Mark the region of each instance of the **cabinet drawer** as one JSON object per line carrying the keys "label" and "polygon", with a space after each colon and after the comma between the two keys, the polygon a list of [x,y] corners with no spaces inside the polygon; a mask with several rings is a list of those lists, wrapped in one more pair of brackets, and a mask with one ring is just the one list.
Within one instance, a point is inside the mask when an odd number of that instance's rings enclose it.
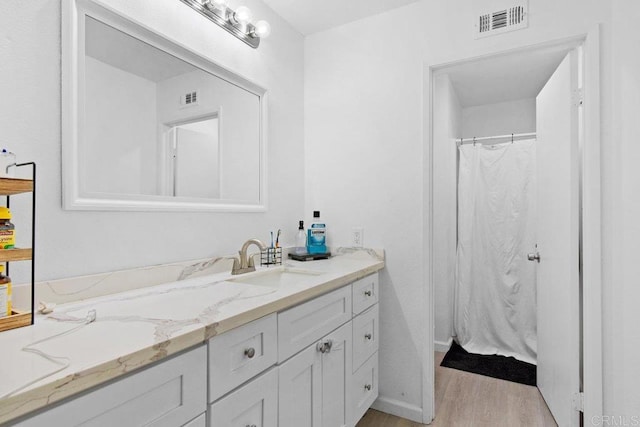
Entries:
{"label": "cabinet drawer", "polygon": [[182,427],[206,427],[206,414],[201,414],[201,415],[187,423]]}
{"label": "cabinet drawer", "polygon": [[378,352],[376,352],[354,373],[351,379],[351,392],[349,405],[352,409],[352,420],[351,425],[355,425],[370,407],[378,396]]}
{"label": "cabinet drawer", "polygon": [[273,369],[243,386],[210,406],[210,427],[244,427],[248,426],[265,427],[278,427],[278,367]]}
{"label": "cabinet drawer", "polygon": [[277,315],[274,313],[213,338],[209,342],[210,402],[213,402],[235,388],[276,363],[277,359]]}
{"label": "cabinet drawer", "polygon": [[51,426],[83,426],[87,427],[136,426],[172,427],[184,425],[206,411],[206,346],[201,347],[174,357],[134,374],[69,401],[17,424],[22,427]]}
{"label": "cabinet drawer", "polygon": [[379,283],[378,274],[373,274],[357,281],[352,284],[353,296],[353,314],[355,315],[360,313],[378,302],[378,293]]}
{"label": "cabinet drawer", "polygon": [[353,319],[353,370],[356,370],[379,349],[379,304],[375,305]]}
{"label": "cabinet drawer", "polygon": [[351,286],[344,287],[278,314],[278,348],[279,352],[278,359],[280,363],[351,319]]}

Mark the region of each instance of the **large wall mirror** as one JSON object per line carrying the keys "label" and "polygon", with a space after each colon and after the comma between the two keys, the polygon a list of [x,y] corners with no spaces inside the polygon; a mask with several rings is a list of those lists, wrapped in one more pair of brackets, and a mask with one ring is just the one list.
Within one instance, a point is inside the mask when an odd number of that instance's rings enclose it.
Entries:
{"label": "large wall mirror", "polygon": [[264,211],[266,206],[265,157],[265,89],[222,68],[189,50],[101,6],[94,0],[73,0],[64,3],[63,36],[63,202],[65,209],[96,210],[147,210]]}

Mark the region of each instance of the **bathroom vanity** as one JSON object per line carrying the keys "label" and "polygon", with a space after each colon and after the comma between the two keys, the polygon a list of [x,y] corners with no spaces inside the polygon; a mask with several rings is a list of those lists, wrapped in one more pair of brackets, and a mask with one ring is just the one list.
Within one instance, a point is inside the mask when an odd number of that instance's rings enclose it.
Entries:
{"label": "bathroom vanity", "polygon": [[96,310],[96,320],[69,334],[41,344],[36,348],[71,360],[68,368],[0,401],[0,421],[9,425],[110,425],[282,427],[293,426],[354,426],[378,395],[378,272],[384,265],[382,257],[372,250],[349,251],[327,260],[302,263],[292,262],[287,265],[237,276],[226,274],[207,276],[61,305],[51,315],[38,317],[35,326],[0,335],[0,346],[9,350],[0,355],[2,367],[18,360],[17,370],[0,389],[1,396],[56,367],[38,356],[19,351],[27,343],[77,327],[89,310]]}

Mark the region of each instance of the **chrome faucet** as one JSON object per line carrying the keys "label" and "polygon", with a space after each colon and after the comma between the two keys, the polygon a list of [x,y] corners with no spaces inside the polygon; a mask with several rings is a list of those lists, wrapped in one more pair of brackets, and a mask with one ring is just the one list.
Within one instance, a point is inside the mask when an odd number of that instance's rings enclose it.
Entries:
{"label": "chrome faucet", "polygon": [[255,266],[254,262],[253,257],[248,257],[247,252],[249,246],[253,244],[259,247],[260,251],[265,251],[267,248],[264,243],[257,239],[249,239],[243,244],[241,249],[239,252],[239,258],[234,259],[234,262],[232,270],[232,275],[236,275],[255,271]]}

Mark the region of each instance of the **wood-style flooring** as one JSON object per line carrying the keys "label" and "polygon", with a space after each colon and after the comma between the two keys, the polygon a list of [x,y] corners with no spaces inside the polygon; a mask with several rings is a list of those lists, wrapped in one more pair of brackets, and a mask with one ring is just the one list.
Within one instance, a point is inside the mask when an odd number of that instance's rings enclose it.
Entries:
{"label": "wood-style flooring", "polygon": [[[435,419],[430,426],[435,427],[534,427],[557,427],[554,420],[537,388],[439,366],[445,353],[435,353],[436,368],[435,373]],[[369,410],[357,425],[357,427],[420,427],[424,425],[373,410]]]}

